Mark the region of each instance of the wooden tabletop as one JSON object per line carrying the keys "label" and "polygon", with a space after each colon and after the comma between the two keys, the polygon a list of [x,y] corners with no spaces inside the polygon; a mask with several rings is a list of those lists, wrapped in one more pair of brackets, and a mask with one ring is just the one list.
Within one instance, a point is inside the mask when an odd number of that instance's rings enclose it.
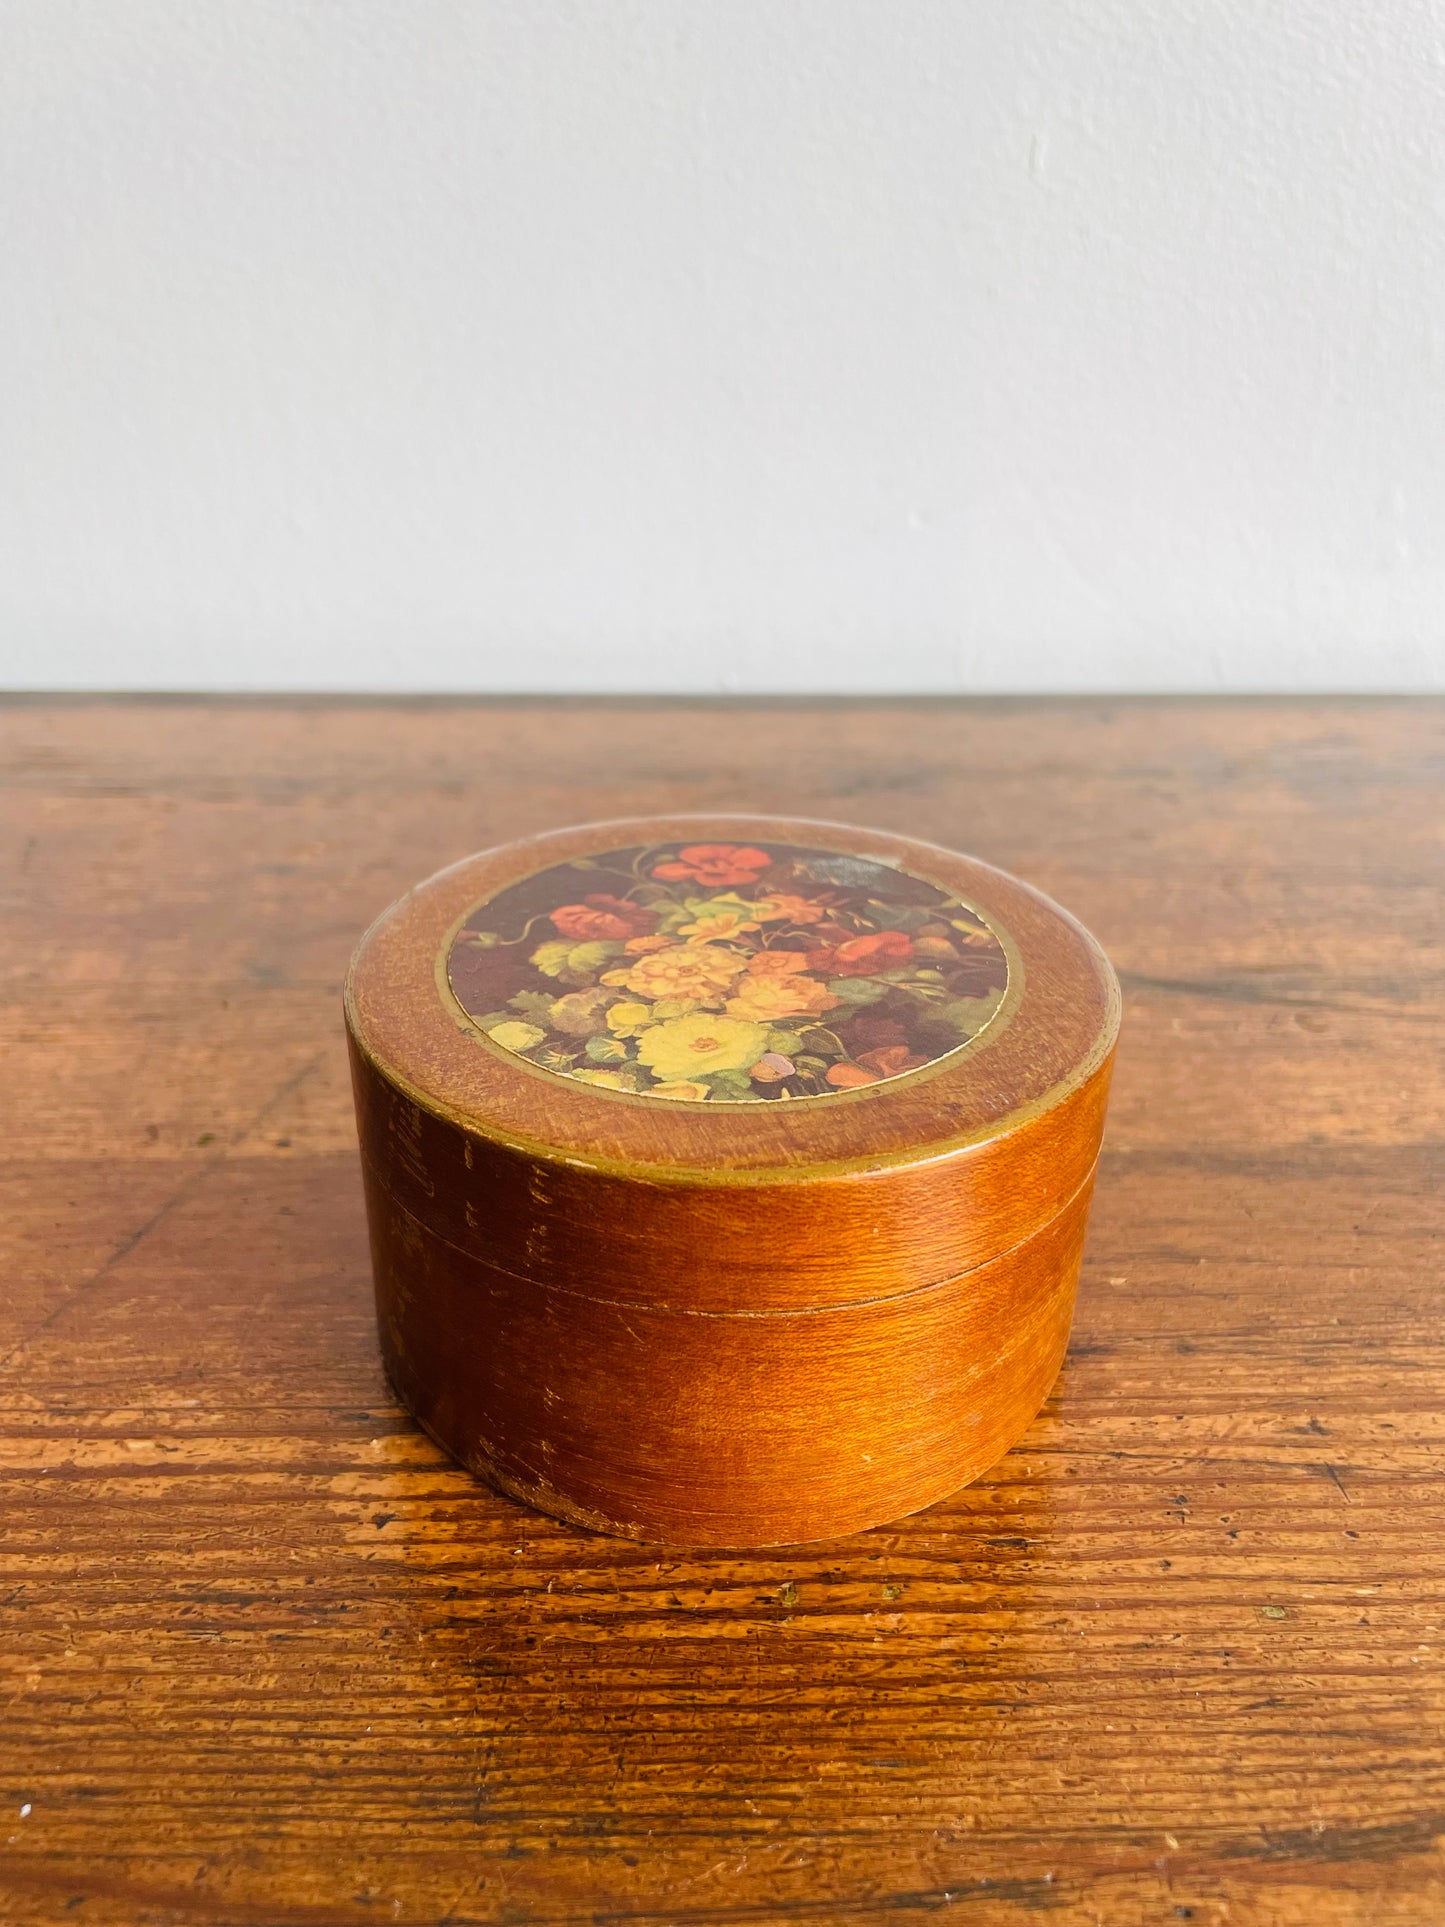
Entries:
{"label": "wooden tabletop", "polygon": [[[0,1918],[11,1923],[373,1927],[373,1923],[804,1927],[947,1915],[977,1927],[1173,1927],[1439,1927],[1445,1912],[1445,1304],[1441,1259],[1445,1206],[1445,708],[1395,702],[243,703],[15,701],[1,711],[5,994],[0,1595]],[[481,845],[581,818],[736,807],[857,821],[953,844],[1025,875],[1082,917],[1111,950],[1126,988],[1125,1030],[1071,1353],[1052,1398],[1020,1447],[973,1488],[893,1528],[786,1552],[686,1556],[593,1536],[515,1507],[454,1470],[396,1407],[379,1369],[338,993],[363,925],[406,885]]]}

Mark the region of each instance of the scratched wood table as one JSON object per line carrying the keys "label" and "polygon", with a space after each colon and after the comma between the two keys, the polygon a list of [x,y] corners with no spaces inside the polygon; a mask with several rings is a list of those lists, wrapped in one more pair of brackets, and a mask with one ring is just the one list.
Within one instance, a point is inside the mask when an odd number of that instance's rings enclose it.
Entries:
{"label": "scratched wood table", "polygon": [[[3,1533],[0,1537],[0,1920],[23,1923],[372,1927],[372,1923],[848,1923],[946,1913],[972,1924],[1438,1927],[1445,1919],[1445,1302],[1441,1273],[1445,1123],[1445,708],[1407,703],[15,703],[0,710],[4,776]],[[452,1468],[396,1407],[378,1365],[339,1004],[341,973],[361,926],[405,885],[478,846],[580,818],[739,806],[858,821],[958,845],[1028,876],[1080,914],[1112,951],[1126,988],[1126,1028],[1071,1353],[1051,1400],[1018,1449],[976,1486],[898,1526],[799,1551],[688,1556],[592,1536],[507,1504]]]}

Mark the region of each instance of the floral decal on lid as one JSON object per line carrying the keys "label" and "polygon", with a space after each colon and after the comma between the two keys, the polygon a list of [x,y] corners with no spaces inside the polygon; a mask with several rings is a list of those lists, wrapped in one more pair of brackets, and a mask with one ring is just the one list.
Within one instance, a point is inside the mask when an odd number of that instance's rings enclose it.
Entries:
{"label": "floral decal on lid", "polygon": [[939,885],[880,861],[785,844],[686,843],[625,848],[555,864],[501,890],[471,914],[452,940],[447,959],[448,983],[466,1018],[495,1044],[545,1071],[607,1090],[679,1102],[740,1102],[819,1099],[872,1087],[933,1063],[977,1037],[998,1010],[1009,978],[1002,942],[977,911]]}

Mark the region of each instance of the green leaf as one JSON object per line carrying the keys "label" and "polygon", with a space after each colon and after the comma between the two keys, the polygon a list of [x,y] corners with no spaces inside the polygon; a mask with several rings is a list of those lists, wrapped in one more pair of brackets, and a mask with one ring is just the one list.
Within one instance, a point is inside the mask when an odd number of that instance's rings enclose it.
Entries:
{"label": "green leaf", "polygon": [[561,1074],[571,1069],[578,1061],[576,1052],[566,1052],[558,1049],[545,1047],[538,1051],[532,1061],[549,1070]]}
{"label": "green leaf", "polygon": [[561,977],[564,983],[579,985],[590,982],[605,963],[626,954],[626,944],[612,940],[594,940],[585,944],[572,944],[564,936],[537,946],[530,959],[544,977]]}
{"label": "green leaf", "polygon": [[935,913],[911,905],[882,902],[876,899],[869,899],[867,908],[873,922],[881,928],[903,931],[915,930],[931,920]]}
{"label": "green leaf", "polygon": [[568,970],[575,972],[593,972],[613,958],[625,954],[625,942],[617,940],[590,940],[571,947],[567,960]]}
{"label": "green leaf", "polygon": [[794,1059],[805,1047],[803,1040],[799,1035],[782,1030],[771,1030],[767,1040],[767,1050]]}
{"label": "green leaf", "polygon": [[759,1095],[745,1071],[730,1069],[714,1073],[701,1081],[706,1083],[714,1097],[728,1101],[737,1101],[754,1098]]}
{"label": "green leaf", "polygon": [[931,1015],[936,1014],[940,1000],[946,996],[945,987],[939,984],[928,984],[916,982],[900,982],[889,986],[895,1004],[904,999],[920,1015]]}
{"label": "green leaf", "polygon": [[544,993],[524,990],[513,995],[508,1001],[512,1008],[533,1020],[546,1026],[550,1023],[554,999]]}
{"label": "green leaf", "polygon": [[894,987],[889,983],[873,977],[853,977],[836,979],[829,982],[827,987],[830,993],[847,1004],[860,1007],[875,1002]]}
{"label": "green leaf", "polygon": [[822,1027],[815,1026],[804,1030],[799,1040],[800,1047],[816,1059],[835,1059],[845,1054],[842,1044],[831,1031]]}
{"label": "green leaf", "polygon": [[1002,992],[992,992],[986,997],[953,999],[937,1008],[935,1015],[961,1036],[970,1037],[978,1033],[993,1015],[1002,1000]]}
{"label": "green leaf", "polygon": [[529,960],[542,974],[553,977],[560,976],[567,966],[568,958],[573,948],[572,944],[563,938],[544,942],[532,953]]}
{"label": "green leaf", "polygon": [[608,961],[625,954],[625,942],[617,940],[596,940],[575,944],[565,940],[544,942],[532,955],[530,961],[543,974],[575,987],[587,986]]}
{"label": "green leaf", "polygon": [[585,1046],[585,1055],[591,1063],[602,1065],[618,1064],[626,1059],[626,1049],[622,1042],[610,1036],[598,1035],[588,1039]]}

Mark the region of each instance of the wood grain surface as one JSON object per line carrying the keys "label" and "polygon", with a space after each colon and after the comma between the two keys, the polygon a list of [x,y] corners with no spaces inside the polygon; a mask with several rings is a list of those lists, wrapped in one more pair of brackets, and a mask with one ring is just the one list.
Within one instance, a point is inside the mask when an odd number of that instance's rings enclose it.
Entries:
{"label": "wood grain surface", "polygon": [[1057,1217],[985,1265],[917,1292],[793,1313],[681,1313],[563,1290],[501,1271],[459,1251],[401,1208],[364,1159],[381,1343],[390,1383],[410,1411],[452,1456],[507,1492],[567,1521],[666,1547],[800,1548],[908,1517],[972,1481],[1021,1437],[1057,1378],[1067,1348],[1092,1186],[1088,1179]]}
{"label": "wood grain surface", "polygon": [[[0,1920],[306,1927],[499,1922],[801,1927],[945,1916],[979,1926],[1438,1927],[1445,1919],[1445,1305],[1441,1276],[1445,1123],[1445,709],[1416,703],[364,704],[14,703],[0,712],[4,778],[3,1537],[0,1541]],[[378,1358],[338,988],[360,925],[409,882],[487,843],[593,816],[745,807],[864,821],[966,849],[1034,881],[1085,920],[1119,964],[1128,1005],[1069,1358],[1039,1421],[981,1482],[899,1527],[783,1554],[666,1556],[525,1512],[454,1470],[388,1397]]]}

